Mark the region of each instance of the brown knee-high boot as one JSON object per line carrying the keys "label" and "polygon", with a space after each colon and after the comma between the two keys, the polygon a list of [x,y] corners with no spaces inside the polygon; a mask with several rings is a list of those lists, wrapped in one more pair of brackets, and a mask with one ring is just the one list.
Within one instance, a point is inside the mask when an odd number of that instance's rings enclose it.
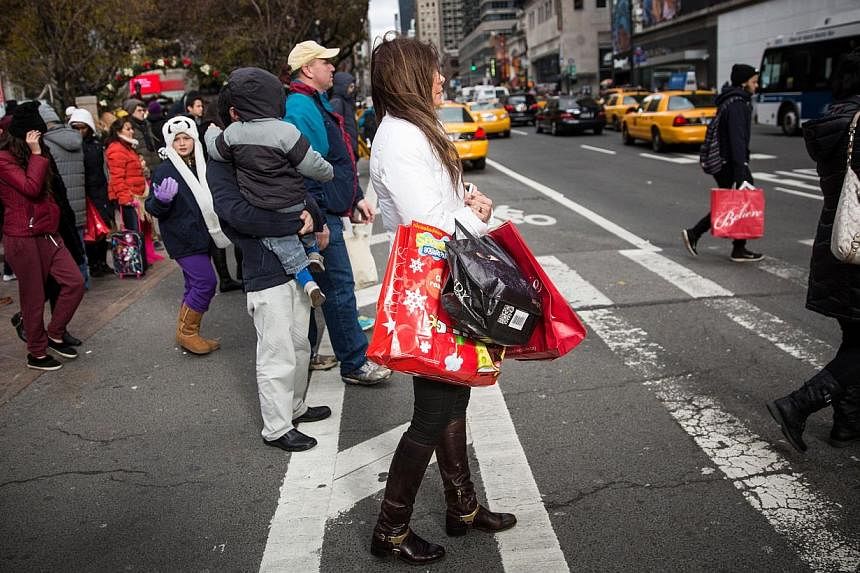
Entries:
{"label": "brown knee-high boot", "polygon": [[461,536],[467,534],[469,527],[488,532],[495,532],[508,529],[516,525],[516,518],[513,514],[492,512],[478,503],[474,485],[470,478],[466,441],[466,418],[459,418],[449,422],[444,431],[436,451],[437,460],[444,487],[447,506],[446,517],[446,533],[451,536]]}
{"label": "brown knee-high boot", "polygon": [[404,434],[394,454],[389,471],[388,478],[378,520],[373,532],[370,552],[377,557],[386,557],[393,556],[411,564],[423,564],[438,560],[444,556],[445,552],[444,548],[421,538],[409,528],[409,522],[412,515],[414,500],[435,447],[419,444]]}
{"label": "brown knee-high boot", "polygon": [[220,344],[217,340],[212,340],[201,337],[199,333],[203,314],[192,309],[183,303],[179,315],[177,331],[177,342],[181,347],[194,354],[200,355],[204,355],[220,348]]}

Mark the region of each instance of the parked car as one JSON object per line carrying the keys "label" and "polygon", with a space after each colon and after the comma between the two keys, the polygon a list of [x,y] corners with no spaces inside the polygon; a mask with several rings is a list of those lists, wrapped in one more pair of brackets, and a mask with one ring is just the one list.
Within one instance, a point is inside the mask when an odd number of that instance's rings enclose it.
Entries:
{"label": "parked car", "polygon": [[484,170],[489,146],[485,130],[479,126],[465,105],[454,103],[445,103],[437,108],[437,117],[443,125],[449,139],[454,143],[461,161],[470,161],[473,167]]}
{"label": "parked car", "polygon": [[510,117],[511,125],[534,125],[535,117],[537,110],[537,100],[534,95],[526,93],[514,93],[507,98],[504,106]]}
{"label": "parked car", "polygon": [[511,124],[511,120],[505,108],[500,104],[495,104],[487,102],[474,102],[467,104],[469,109],[479,126],[483,128],[487,135],[500,135],[506,138],[510,137]]}
{"label": "parked car", "polygon": [[683,91],[679,90],[656,93],[645,98],[636,112],[625,115],[622,121],[622,139],[625,145],[632,145],[637,139],[650,142],[653,150],[657,152],[664,151],[667,145],[676,144],[703,144],[708,124],[716,116],[715,91]]}
{"label": "parked car", "polygon": [[622,118],[628,113],[636,112],[641,102],[651,92],[643,91],[627,91],[619,90],[615,92],[608,94],[605,99],[604,108],[607,124],[611,126],[616,130],[620,131]]}
{"label": "parked car", "polygon": [[605,115],[600,106],[594,99],[588,96],[558,96],[548,100],[545,108],[538,110],[535,124],[537,133],[542,133],[545,129],[555,136],[567,132],[579,132],[591,129],[597,135],[601,134],[606,124]]}

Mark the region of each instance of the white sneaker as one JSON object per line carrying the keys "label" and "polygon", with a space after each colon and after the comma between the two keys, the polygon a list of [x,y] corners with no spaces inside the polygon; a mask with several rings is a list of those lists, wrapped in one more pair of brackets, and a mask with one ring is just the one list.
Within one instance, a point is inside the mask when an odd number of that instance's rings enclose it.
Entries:
{"label": "white sneaker", "polygon": [[2,277],[2,281],[4,282],[8,282],[12,281],[17,280],[17,276],[13,273],[11,274],[3,274]]}
{"label": "white sneaker", "polygon": [[312,308],[318,308],[322,306],[326,299],[326,297],[318,285],[315,281],[310,281],[305,284],[304,289],[310,299]]}

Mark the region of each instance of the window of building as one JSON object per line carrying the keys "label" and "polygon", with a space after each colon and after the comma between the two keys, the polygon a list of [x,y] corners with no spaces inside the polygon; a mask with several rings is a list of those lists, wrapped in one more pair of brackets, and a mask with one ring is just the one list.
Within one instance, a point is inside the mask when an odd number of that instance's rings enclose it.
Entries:
{"label": "window of building", "polygon": [[533,29],[535,24],[535,13],[534,11],[530,11],[528,17],[528,25],[529,29]]}
{"label": "window of building", "polygon": [[596,8],[606,8],[607,6],[607,1],[605,0],[596,0]]}
{"label": "window of building", "polygon": [[584,0],[574,0],[574,9],[577,10],[583,10],[584,6]]}

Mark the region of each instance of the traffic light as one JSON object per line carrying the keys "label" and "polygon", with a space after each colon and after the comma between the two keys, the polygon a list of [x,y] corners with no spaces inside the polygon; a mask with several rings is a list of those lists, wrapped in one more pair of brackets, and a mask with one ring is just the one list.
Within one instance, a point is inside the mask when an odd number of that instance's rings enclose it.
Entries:
{"label": "traffic light", "polygon": [[470,71],[475,72],[473,71],[477,71],[477,65],[473,62],[472,62],[470,67]]}

